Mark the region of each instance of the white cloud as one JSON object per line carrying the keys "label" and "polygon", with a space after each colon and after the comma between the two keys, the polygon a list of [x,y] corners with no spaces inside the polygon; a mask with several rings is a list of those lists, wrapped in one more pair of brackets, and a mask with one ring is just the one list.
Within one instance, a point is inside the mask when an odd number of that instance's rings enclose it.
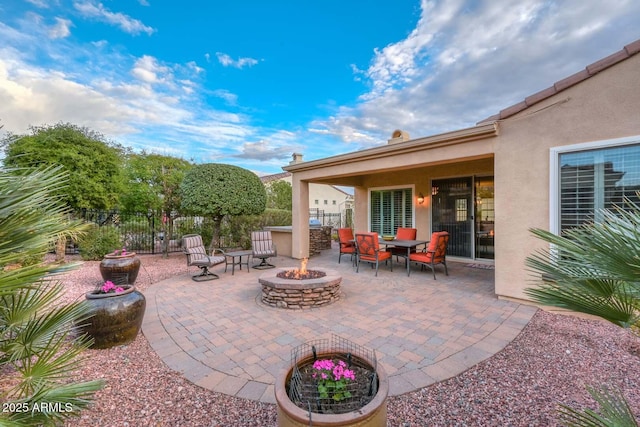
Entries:
{"label": "white cloud", "polygon": [[66,19],[60,18],[55,18],[56,24],[49,29],[49,37],[53,39],[64,38],[70,36],[70,27],[73,25],[71,21]]}
{"label": "white cloud", "polygon": [[52,5],[46,0],[25,0],[29,3],[37,7],[42,8],[48,8]]}
{"label": "white cloud", "polygon": [[162,76],[164,74],[168,72],[167,67],[160,66],[155,58],[145,55],[137,60],[133,69],[132,70],[132,75],[143,82],[151,84],[166,81]]}
{"label": "white cloud", "polygon": [[314,132],[322,132],[362,146],[384,143],[394,129],[406,129],[415,138],[470,126],[580,70],[591,63],[618,50],[638,37],[636,21],[640,14],[640,2],[629,0],[615,0],[607,4],[595,1],[569,0],[562,2],[546,2],[538,0],[522,0],[506,7],[503,2],[458,0],[437,1],[421,0],[422,12],[416,28],[404,39],[376,50],[368,69],[363,71],[353,66],[354,78],[367,81],[369,89],[352,108],[339,108],[331,117],[311,123]]}
{"label": "white cloud", "polygon": [[217,52],[216,55],[218,59],[219,63],[226,67],[231,66],[240,69],[244,68],[246,66],[250,67],[257,64],[258,60],[251,58],[245,57],[237,59],[239,60],[234,60],[232,57],[225,53]]}
{"label": "white cloud", "polygon": [[213,95],[224,100],[228,105],[235,105],[237,104],[237,100],[238,98],[236,94],[234,94],[227,90],[220,89],[218,90],[213,91]]}
{"label": "white cloud", "polygon": [[133,35],[137,35],[141,33],[146,33],[149,35],[156,31],[153,28],[145,25],[140,21],[130,17],[121,13],[114,13],[105,8],[102,3],[94,3],[90,1],[86,1],[82,2],[74,2],[74,7],[85,17],[94,18],[100,21],[115,25],[125,32]]}

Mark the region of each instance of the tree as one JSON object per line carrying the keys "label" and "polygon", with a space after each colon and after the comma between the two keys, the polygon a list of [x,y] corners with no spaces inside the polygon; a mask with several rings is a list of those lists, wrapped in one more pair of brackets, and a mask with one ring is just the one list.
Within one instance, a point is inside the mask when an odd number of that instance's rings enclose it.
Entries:
{"label": "tree", "polygon": [[273,181],[265,185],[267,193],[267,208],[274,209],[279,209],[291,211],[292,209],[292,187],[290,183],[280,180]]}
{"label": "tree", "polygon": [[143,152],[139,154],[129,154],[125,168],[126,179],[128,184],[121,197],[121,207],[124,212],[148,212],[161,211],[164,236],[163,241],[163,255],[168,257],[168,247],[173,227],[173,221],[181,206],[181,197],[180,186],[186,173],[192,166],[190,162],[178,158]]}
{"label": "tree", "polygon": [[6,167],[33,167],[61,165],[68,174],[68,185],[57,190],[63,201],[74,210],[83,209],[110,209],[117,206],[123,183],[123,174],[122,163],[124,148],[108,141],[99,133],[67,123],[59,123],[52,126],[30,127],[31,135],[10,135],[3,140],[5,156],[4,163]]}
{"label": "tree", "polygon": [[61,236],[74,236],[82,232],[84,227],[80,222],[67,220],[67,207],[53,194],[65,183],[59,167],[29,171],[0,169],[0,371],[6,381],[0,391],[3,408],[18,408],[18,411],[0,412],[0,425],[26,426],[31,425],[58,425],[62,419],[79,414],[79,410],[87,406],[94,392],[102,387],[101,381],[74,382],[68,380],[80,362],[79,355],[90,343],[85,337],[76,337],[75,325],[85,320],[89,309],[82,301],[63,306],[58,301],[63,292],[63,286],[51,279],[51,274],[62,270],[62,267],[41,263],[51,243]]}
{"label": "tree", "polygon": [[[551,245],[551,249],[539,251],[527,258],[527,266],[543,280],[536,286],[525,290],[526,294],[538,303],[597,316],[627,329],[638,324],[640,313],[640,207],[626,199],[627,209],[601,210],[603,222],[590,222],[567,231],[561,236],[539,229],[531,230],[534,235]],[[584,414],[562,405],[561,414],[569,425],[588,426],[637,426],[628,405],[620,393],[603,387],[600,391],[589,388],[589,393],[602,407],[602,415],[597,415],[588,409]]]}
{"label": "tree", "polygon": [[187,172],[180,187],[182,195],[182,208],[189,213],[210,217],[214,223],[212,246],[219,245],[220,237],[220,225],[225,216],[254,215],[262,213],[266,206],[266,191],[259,177],[252,172],[234,165],[218,164],[201,164],[193,167]]}

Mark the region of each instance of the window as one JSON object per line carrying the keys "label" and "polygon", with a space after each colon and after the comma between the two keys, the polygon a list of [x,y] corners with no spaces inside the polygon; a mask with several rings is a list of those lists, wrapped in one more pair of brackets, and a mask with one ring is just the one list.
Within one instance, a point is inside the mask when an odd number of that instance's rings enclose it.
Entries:
{"label": "window", "polygon": [[328,201],[326,200],[324,200],[324,205],[327,205],[328,203]]}
{"label": "window", "polygon": [[319,204],[319,200],[317,199],[316,198],[314,202],[316,206],[317,205]]}
{"label": "window", "polygon": [[337,204],[335,199],[334,201],[333,199],[332,204],[335,206]]}
{"label": "window", "polygon": [[632,139],[614,140],[609,143],[577,145],[575,149],[559,148],[551,151],[557,157],[555,171],[555,189],[558,203],[557,218],[552,218],[552,230],[559,233],[590,221],[600,221],[599,209],[611,209],[617,206],[624,207],[626,197],[638,204],[636,191],[640,190],[640,138]]}
{"label": "window", "polygon": [[381,235],[395,235],[396,231],[398,227],[413,227],[413,206],[412,189],[409,188],[405,189],[397,189],[391,190],[371,191],[370,196],[370,222],[370,230]]}

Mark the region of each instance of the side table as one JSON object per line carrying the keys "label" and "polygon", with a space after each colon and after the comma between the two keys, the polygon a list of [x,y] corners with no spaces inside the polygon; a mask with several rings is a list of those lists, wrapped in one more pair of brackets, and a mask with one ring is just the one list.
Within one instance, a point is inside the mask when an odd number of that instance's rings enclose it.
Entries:
{"label": "side table", "polygon": [[[251,250],[242,250],[244,251],[239,251],[225,252],[225,273],[227,270],[228,265],[232,265],[232,275],[234,275],[235,266],[238,265],[240,270],[242,269],[242,265],[247,265],[247,270],[249,273],[249,263],[252,252]],[[246,257],[246,259],[243,263],[243,257]]]}

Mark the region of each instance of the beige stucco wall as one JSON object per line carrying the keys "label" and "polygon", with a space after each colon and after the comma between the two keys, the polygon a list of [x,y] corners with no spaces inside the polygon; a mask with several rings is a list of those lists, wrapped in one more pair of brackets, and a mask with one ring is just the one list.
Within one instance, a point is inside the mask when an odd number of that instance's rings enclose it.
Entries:
{"label": "beige stucco wall", "polygon": [[550,149],[553,147],[640,135],[640,55],[636,55],[624,61],[503,121],[499,123],[500,133],[495,149],[495,197],[496,231],[495,287],[498,295],[516,298],[525,298],[524,289],[531,284],[532,277],[525,269],[525,259],[536,249],[544,246],[542,242],[532,237],[527,229],[538,228],[549,229],[550,165]]}

